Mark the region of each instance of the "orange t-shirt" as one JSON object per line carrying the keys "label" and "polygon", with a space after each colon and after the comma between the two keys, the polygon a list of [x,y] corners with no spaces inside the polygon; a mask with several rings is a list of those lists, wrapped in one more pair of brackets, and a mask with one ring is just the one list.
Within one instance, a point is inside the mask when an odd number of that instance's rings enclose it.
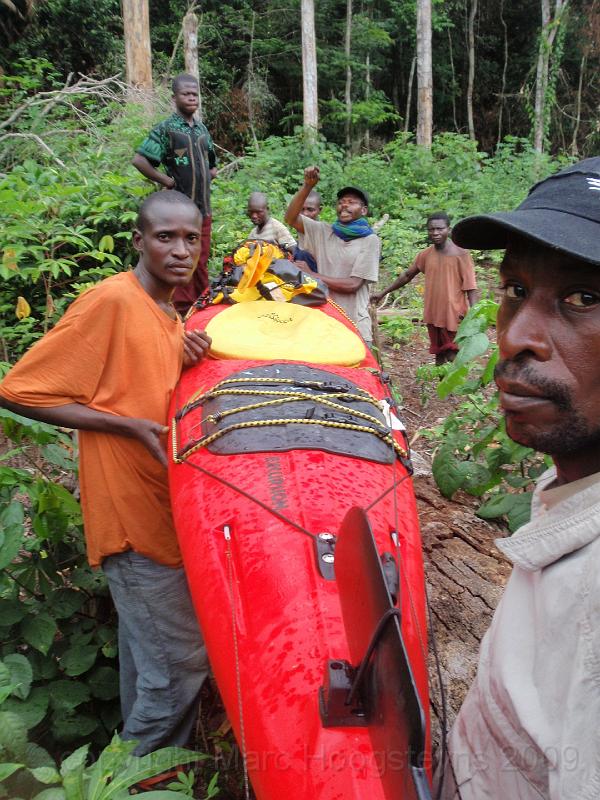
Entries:
{"label": "orange t-shirt", "polygon": [[455,245],[456,255],[440,254],[433,245],[417,255],[414,264],[425,276],[424,311],[423,316],[424,322],[451,331],[457,331],[460,320],[468,311],[468,303],[464,292],[477,288],[474,266],[469,252]]}
{"label": "orange t-shirt", "polygon": [[[53,407],[76,402],[97,410],[123,416],[149,419],[166,424],[170,399],[181,370],[183,354],[183,326],[179,319],[172,320],[151,298],[131,271],[107,278],[77,298],[57,325],[28,351],[0,383],[0,394],[8,400],[28,406]],[[172,519],[166,470],[137,440],[112,434],[79,431],[81,497],[89,563],[97,567],[109,555],[131,549],[167,566],[180,566],[182,562]]]}

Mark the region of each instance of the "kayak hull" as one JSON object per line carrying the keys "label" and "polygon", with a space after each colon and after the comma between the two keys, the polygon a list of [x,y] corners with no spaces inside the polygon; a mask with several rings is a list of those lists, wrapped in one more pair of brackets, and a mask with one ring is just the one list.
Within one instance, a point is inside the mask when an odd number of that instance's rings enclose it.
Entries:
{"label": "kayak hull", "polygon": [[[415,796],[405,755],[373,747],[369,726],[324,727],[319,705],[320,688],[326,683],[327,664],[334,659],[352,664],[336,580],[323,575],[323,558],[317,543],[329,539],[318,534],[337,534],[347,512],[355,506],[366,510],[379,553],[390,553],[399,567],[401,630],[416,689],[426,718],[428,710],[427,640],[421,544],[413,490],[406,463],[398,457],[382,463],[314,448],[221,454],[200,446],[169,466],[174,517],[194,604],[206,643],[213,672],[258,800],[279,800],[287,795],[298,800],[390,799],[381,781],[382,771],[397,770],[398,799]],[[183,374],[172,401],[173,418],[190,402],[233,376],[281,362],[258,359],[208,359]],[[358,367],[326,366],[328,373],[354,383],[380,401],[389,395],[370,353]],[[202,427],[202,403],[174,424],[171,455],[177,458]],[[203,329],[220,308],[194,313],[186,327]],[[428,724],[423,761],[428,766],[429,737]],[[401,430],[393,434],[400,448],[406,444]],[[327,310],[350,327],[338,310]]]}

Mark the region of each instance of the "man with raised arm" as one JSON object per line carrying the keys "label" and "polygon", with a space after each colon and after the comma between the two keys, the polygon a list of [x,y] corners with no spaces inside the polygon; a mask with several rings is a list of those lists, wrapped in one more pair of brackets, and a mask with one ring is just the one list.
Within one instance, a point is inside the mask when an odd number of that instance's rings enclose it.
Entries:
{"label": "man with raised arm", "polygon": [[208,671],[206,653],[194,614],[171,515],[167,477],[165,448],[169,402],[183,364],[194,364],[205,356],[211,340],[202,332],[184,333],[183,325],[171,302],[174,290],[190,281],[200,256],[202,220],[198,207],[186,196],[175,191],[149,195],[140,208],[132,243],[140,256],[135,270],[111,276],[80,295],[53,329],[37,342],[0,382],[0,404],[12,412],[41,421],[79,430],[80,488],[88,557],[92,567],[103,567],[119,616],[119,664],[124,738],[140,740],[135,752],[139,756],[166,745],[185,745],[194,724],[199,691]]}
{"label": "man with raised arm", "polygon": [[312,166],[305,169],[303,185],[290,202],[284,220],[303,235],[303,248],[311,253],[318,263],[318,275],[307,269],[308,274],[314,274],[328,286],[331,299],[339,305],[353,322],[368,345],[372,344],[373,335],[369,307],[369,284],[378,282],[381,241],[369,225],[367,219],[369,199],[366,192],[356,187],[348,186],[338,190],[336,210],[337,219],[332,225],[303,216],[302,210],[307,198],[313,191],[320,178],[319,167]]}
{"label": "man with raised arm", "polygon": [[509,538],[497,540],[497,546],[515,566],[482,644],[477,675],[451,731],[441,797],[445,800],[586,800],[600,797],[600,510],[600,192],[600,158],[590,158],[567,168],[534,186],[516,211],[475,216],[457,223],[453,235],[459,247],[506,250],[499,274],[502,297],[497,323],[499,359],[495,372],[507,432],[514,441],[550,455],[555,464],[539,478],[533,497],[531,520]]}

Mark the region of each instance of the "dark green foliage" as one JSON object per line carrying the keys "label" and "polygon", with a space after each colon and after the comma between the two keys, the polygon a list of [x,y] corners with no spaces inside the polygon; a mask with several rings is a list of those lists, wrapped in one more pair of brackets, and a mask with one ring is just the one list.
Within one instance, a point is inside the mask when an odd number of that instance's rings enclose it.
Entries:
{"label": "dark green foliage", "polygon": [[[259,141],[271,135],[291,134],[302,122],[302,77],[299,0],[258,0],[207,0],[198,6],[200,21],[198,48],[205,117],[219,144],[239,154],[252,140],[252,123]],[[365,0],[353,3],[352,45],[350,54],[352,111],[351,120],[352,151],[368,149],[390,140],[405,120],[408,97],[412,95],[408,131],[416,128],[416,81],[409,87],[411,64],[415,54],[416,0]],[[475,80],[473,97],[476,135],[484,151],[492,153],[505,136],[530,136],[541,13],[539,1],[480,0],[475,25]],[[17,58],[44,58],[54,64],[62,81],[70,71],[109,75],[123,70],[122,25],[118,0],[41,0],[31,3],[15,0],[16,14],[5,4],[0,4],[0,67],[10,74]],[[561,149],[593,154],[597,143],[597,92],[599,12],[591,0],[572,0],[555,47],[547,95],[549,142],[554,153]],[[433,7],[433,54],[434,120],[437,131],[467,131],[466,97],[468,66],[465,0],[435,0]],[[315,4],[319,92],[322,133],[331,141],[344,142],[346,111],[344,100],[347,64],[344,49],[347,4],[341,0],[322,0]],[[189,0],[151,0],[150,13],[153,66],[159,82],[171,63],[173,73],[183,70],[182,47],[171,57]],[[577,91],[582,78],[581,104]]]}

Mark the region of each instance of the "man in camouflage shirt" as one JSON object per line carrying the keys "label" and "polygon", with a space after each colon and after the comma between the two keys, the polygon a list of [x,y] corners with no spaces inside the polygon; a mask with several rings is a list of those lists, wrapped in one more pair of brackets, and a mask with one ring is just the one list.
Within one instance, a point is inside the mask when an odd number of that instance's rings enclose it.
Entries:
{"label": "man in camouflage shirt", "polygon": [[[138,148],[132,162],[143,175],[168,190],[174,189],[187,195],[195,202],[203,217],[201,256],[192,280],[188,285],[179,287],[175,290],[173,301],[177,310],[183,315],[208,285],[207,265],[210,249],[211,221],[210,191],[211,181],[216,175],[216,155],[211,137],[206,127],[193,118],[199,104],[199,89],[197,80],[189,74],[180,74],[172,80],[173,98],[176,110],[169,118],[156,125]],[[166,172],[157,169],[162,163]]]}

